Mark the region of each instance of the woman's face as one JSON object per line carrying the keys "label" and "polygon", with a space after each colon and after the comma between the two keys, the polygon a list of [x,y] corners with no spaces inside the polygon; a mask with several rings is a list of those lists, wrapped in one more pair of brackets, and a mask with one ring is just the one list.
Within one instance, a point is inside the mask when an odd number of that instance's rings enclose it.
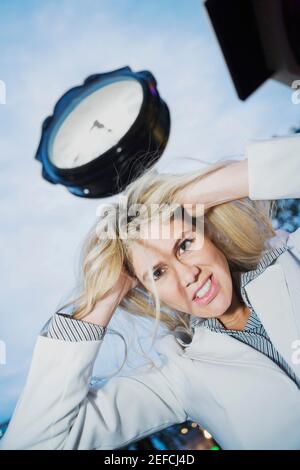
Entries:
{"label": "woman's face", "polygon": [[[231,306],[233,289],[232,280],[228,264],[225,256],[210,240],[206,235],[195,231],[191,224],[180,220],[170,221],[171,237],[146,237],[134,242],[130,250],[132,263],[137,278],[146,289],[153,293],[153,288],[147,274],[147,265],[153,273],[154,280],[160,300],[173,309],[204,318],[221,316]],[[151,229],[151,233],[157,233]]]}

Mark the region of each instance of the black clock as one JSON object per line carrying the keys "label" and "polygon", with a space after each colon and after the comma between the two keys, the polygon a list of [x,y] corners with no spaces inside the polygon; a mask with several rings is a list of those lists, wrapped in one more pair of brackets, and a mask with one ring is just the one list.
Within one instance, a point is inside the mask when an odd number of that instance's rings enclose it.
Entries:
{"label": "black clock", "polygon": [[42,176],[51,183],[64,185],[72,194],[83,197],[94,198],[110,196],[120,192],[147,169],[155,164],[166,147],[170,130],[170,114],[167,105],[159,95],[155,78],[150,71],[132,72],[129,66],[113,71],[89,76],[82,85],[69,90],[57,102],[52,116],[46,118],[42,127],[42,134],[35,158],[42,163]]}

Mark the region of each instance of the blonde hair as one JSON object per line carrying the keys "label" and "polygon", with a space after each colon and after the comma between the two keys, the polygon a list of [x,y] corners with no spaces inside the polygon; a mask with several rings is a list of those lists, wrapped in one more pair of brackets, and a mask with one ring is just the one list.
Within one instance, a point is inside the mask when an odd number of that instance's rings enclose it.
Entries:
{"label": "blonde hair", "polygon": [[[82,319],[93,309],[95,305],[117,281],[124,265],[131,276],[135,275],[131,261],[129,248],[132,242],[138,238],[139,228],[147,219],[149,211],[129,220],[123,220],[124,226],[130,236],[125,239],[120,238],[119,213],[120,207],[118,203],[109,206],[114,209],[104,212],[91,228],[82,247],[80,265],[82,278],[79,285],[80,294],[64,306],[73,305],[73,318]],[[246,197],[217,205],[207,211],[204,218],[204,231],[218,249],[224,253],[231,271],[247,271],[255,268],[259,261],[263,252],[268,246],[268,239],[276,234],[271,224],[276,201],[254,201]],[[188,172],[180,175],[167,173],[159,174],[155,168],[148,169],[137,179],[127,186],[124,192],[128,206],[141,205],[148,207],[153,204],[157,205],[157,212],[151,215],[162,215],[166,219],[174,213],[172,208],[188,184],[197,182],[201,186],[201,178],[211,172],[230,164],[233,160],[225,160],[209,165],[203,170]],[[136,288],[130,290],[121,302],[120,307],[131,314],[155,319],[155,326],[152,338],[152,345],[155,338],[158,326],[162,323],[171,331],[182,331],[192,338],[192,332],[189,326],[189,315],[183,312],[171,310],[158,297],[152,277],[153,294],[148,291],[139,283]],[[108,232],[108,227],[114,230],[115,237],[106,237],[101,235]],[[126,348],[125,361],[127,356]]]}

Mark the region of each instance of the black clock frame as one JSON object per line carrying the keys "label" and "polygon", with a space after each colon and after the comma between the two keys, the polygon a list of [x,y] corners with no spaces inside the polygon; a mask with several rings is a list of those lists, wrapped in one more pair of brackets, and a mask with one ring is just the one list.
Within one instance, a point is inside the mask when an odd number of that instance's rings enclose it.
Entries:
{"label": "black clock frame", "polygon": [[[54,109],[53,115],[46,118],[42,126],[42,132],[35,158],[42,163],[42,177],[54,184],[63,184],[73,195],[89,198],[107,197],[121,192],[127,185],[138,177],[148,168],[154,165],[165,149],[170,134],[170,115],[168,107],[158,94],[157,83],[152,73],[148,71],[132,72],[131,67],[124,67],[113,71],[89,76],[81,86],[74,87],[65,93],[59,100]],[[83,94],[87,94],[97,84],[104,86],[109,83],[128,78],[138,80],[143,90],[143,102],[139,113],[135,121],[127,132],[116,145],[92,161],[71,169],[64,169],[56,167],[49,157],[49,149],[52,138],[59,126],[60,119],[67,109],[76,106],[76,102]]]}

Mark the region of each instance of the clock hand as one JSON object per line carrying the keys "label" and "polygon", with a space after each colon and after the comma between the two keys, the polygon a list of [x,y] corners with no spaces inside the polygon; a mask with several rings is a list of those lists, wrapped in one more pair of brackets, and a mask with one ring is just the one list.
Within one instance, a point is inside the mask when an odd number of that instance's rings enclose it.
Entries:
{"label": "clock hand", "polygon": [[[101,122],[100,124],[98,120],[95,120],[92,127],[91,127],[90,131],[93,130],[94,127],[101,129],[104,128],[106,129],[106,128]],[[109,132],[113,131],[111,129],[107,129],[108,132]]]}

